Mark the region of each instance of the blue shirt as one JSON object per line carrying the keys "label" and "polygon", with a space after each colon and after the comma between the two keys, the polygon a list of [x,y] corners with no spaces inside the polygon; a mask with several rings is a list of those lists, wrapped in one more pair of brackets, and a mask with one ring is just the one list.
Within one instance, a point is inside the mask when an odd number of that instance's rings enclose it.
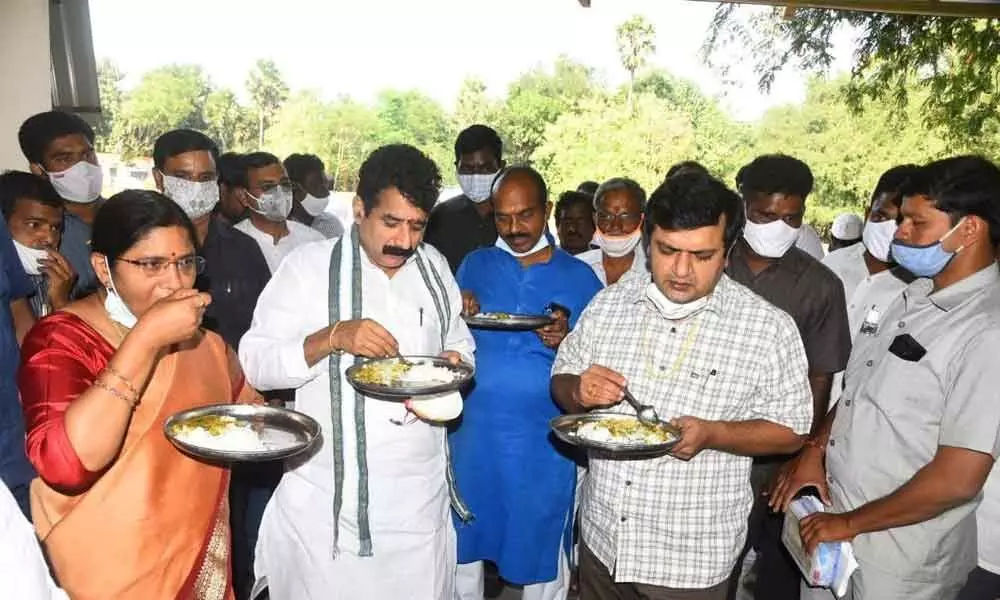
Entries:
{"label": "blue shirt", "polygon": [[75,215],[65,211],[62,237],[59,251],[67,260],[77,274],[78,278],[72,291],[73,298],[79,298],[95,290],[98,285],[98,281],[90,261],[90,254],[91,226]]}
{"label": "blue shirt", "polygon": [[25,298],[34,291],[30,280],[22,267],[6,224],[0,227],[0,304],[0,478],[10,488],[28,484],[36,475],[25,454],[25,429],[16,380],[20,357],[10,304],[14,300]]}

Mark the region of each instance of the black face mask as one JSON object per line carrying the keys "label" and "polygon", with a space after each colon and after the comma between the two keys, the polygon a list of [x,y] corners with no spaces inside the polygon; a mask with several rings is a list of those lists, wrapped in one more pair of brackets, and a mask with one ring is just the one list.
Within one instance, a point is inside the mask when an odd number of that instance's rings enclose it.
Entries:
{"label": "black face mask", "polygon": [[382,253],[388,256],[394,256],[408,258],[416,252],[416,248],[404,248],[386,245],[387,246],[383,246]]}

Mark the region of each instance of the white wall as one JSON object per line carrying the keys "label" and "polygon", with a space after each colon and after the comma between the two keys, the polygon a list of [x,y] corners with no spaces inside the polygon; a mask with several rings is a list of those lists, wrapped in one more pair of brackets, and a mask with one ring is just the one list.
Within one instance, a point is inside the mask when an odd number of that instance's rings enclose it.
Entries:
{"label": "white wall", "polygon": [[48,0],[0,0],[0,170],[15,168],[24,170],[27,165],[17,142],[17,131],[24,119],[33,114],[51,109],[51,99]]}

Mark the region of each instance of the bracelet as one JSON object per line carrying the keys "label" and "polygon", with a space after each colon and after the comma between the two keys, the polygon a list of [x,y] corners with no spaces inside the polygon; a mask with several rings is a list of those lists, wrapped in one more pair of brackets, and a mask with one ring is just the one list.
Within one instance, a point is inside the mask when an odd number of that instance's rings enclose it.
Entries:
{"label": "bracelet", "polygon": [[336,332],[340,326],[342,322],[337,320],[332,326],[328,335],[328,347],[331,354],[342,354],[343,350],[334,347],[333,339]]}
{"label": "bracelet", "polygon": [[120,391],[106,384],[99,379],[94,382],[94,386],[108,392],[129,405],[130,409],[134,411],[138,403],[138,399],[131,400]]}
{"label": "bracelet", "polygon": [[137,389],[133,386],[131,382],[119,372],[115,369],[108,363],[104,370],[108,372],[125,384],[125,385],[133,395],[137,399],[140,395]]}

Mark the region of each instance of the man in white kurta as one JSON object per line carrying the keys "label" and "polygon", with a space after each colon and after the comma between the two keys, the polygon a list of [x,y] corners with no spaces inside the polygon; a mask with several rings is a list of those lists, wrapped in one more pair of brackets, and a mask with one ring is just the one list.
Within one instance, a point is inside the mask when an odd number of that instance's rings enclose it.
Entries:
{"label": "man in white kurta", "polygon": [[[410,146],[390,146],[377,150],[362,167],[355,209],[355,226],[342,238],[309,244],[288,255],[259,299],[251,329],[240,344],[240,355],[248,380],[259,389],[297,387],[295,408],[315,418],[322,426],[323,441],[305,455],[289,460],[285,474],[264,513],[256,555],[255,573],[259,589],[265,580],[273,599],[392,600],[451,600],[456,560],[455,534],[450,516],[445,427],[415,418],[403,404],[346,393],[341,395],[343,465],[340,516],[334,525],[335,470],[330,355],[387,356],[395,350],[402,355],[438,355],[447,350],[472,363],[475,342],[461,318],[462,298],[444,256],[421,242],[428,211],[436,197],[429,186],[400,190],[392,182],[438,181],[433,163]],[[331,256],[338,241],[349,254],[353,236],[361,286],[361,320],[342,313],[340,323],[330,324]],[[356,397],[363,402],[364,455],[358,451]],[[359,482],[367,480],[367,510],[359,506]],[[343,268],[338,287],[352,285],[351,268]],[[399,251],[418,249],[410,257],[399,256]],[[361,476],[359,457],[364,459],[366,475]]]}

